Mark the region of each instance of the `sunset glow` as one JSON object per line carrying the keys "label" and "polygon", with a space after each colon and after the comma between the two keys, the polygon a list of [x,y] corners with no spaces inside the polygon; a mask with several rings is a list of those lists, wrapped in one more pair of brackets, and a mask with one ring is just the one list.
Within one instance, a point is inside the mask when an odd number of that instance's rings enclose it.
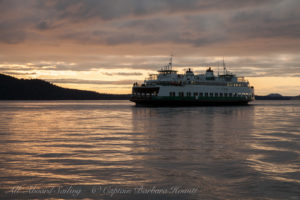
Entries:
{"label": "sunset glow", "polygon": [[224,58],[229,70],[237,75],[245,77],[255,88],[256,94],[265,95],[271,93],[280,93],[284,95],[300,95],[300,59],[299,55],[300,49],[300,15],[298,10],[300,2],[296,0],[278,1],[236,1],[232,0],[226,1],[213,0],[209,1],[157,1],[131,0],[112,2],[99,0],[77,1],[41,1],[31,0],[27,1],[9,0],[0,1],[0,72],[20,78],[36,78],[43,79],[64,87],[96,91],[103,93],[130,93],[132,82],[142,82],[148,75],[155,72],[168,63],[170,54],[174,55],[174,67],[180,74],[187,68],[191,68],[198,73],[203,73],[206,68],[211,66],[217,74],[218,64]]}

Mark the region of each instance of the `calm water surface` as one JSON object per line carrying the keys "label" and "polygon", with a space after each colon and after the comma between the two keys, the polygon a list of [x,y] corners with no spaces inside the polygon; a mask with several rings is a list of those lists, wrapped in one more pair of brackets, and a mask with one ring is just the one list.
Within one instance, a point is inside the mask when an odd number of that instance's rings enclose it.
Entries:
{"label": "calm water surface", "polygon": [[296,200],[300,198],[300,101],[257,101],[249,106],[217,107],[144,108],[125,101],[1,101],[0,109],[0,199],[77,199],[81,198],[92,199],[289,199]]}

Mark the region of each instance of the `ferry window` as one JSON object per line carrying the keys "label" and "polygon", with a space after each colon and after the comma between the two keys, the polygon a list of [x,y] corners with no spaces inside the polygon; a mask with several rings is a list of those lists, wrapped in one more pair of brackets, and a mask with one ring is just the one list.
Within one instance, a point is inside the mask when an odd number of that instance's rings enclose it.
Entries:
{"label": "ferry window", "polygon": [[198,96],[198,93],[196,92],[194,92],[194,96]]}
{"label": "ferry window", "polygon": [[215,97],[218,97],[218,93],[215,93]]}
{"label": "ferry window", "polygon": [[191,92],[187,92],[187,96],[191,96]]}
{"label": "ferry window", "polygon": [[213,95],[213,93],[210,93],[211,98]]}
{"label": "ferry window", "polygon": [[200,91],[199,96],[203,96],[203,93],[201,92]]}
{"label": "ferry window", "polygon": [[220,97],[224,96],[223,95],[223,93],[220,93]]}
{"label": "ferry window", "polygon": [[224,96],[227,97],[227,93],[224,93]]}
{"label": "ferry window", "polygon": [[175,92],[170,92],[170,96],[175,96]]}
{"label": "ferry window", "polygon": [[208,93],[205,93],[206,98],[208,95]]}
{"label": "ferry window", "polygon": [[179,96],[184,96],[184,93],[183,92],[179,92]]}

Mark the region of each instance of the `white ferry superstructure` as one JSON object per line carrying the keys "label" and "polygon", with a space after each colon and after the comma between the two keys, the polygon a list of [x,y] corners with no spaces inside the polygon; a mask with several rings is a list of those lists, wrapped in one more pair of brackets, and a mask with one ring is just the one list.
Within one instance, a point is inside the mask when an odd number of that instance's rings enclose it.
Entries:
{"label": "white ferry superstructure", "polygon": [[132,89],[132,95],[130,100],[138,105],[170,106],[178,106],[217,105],[247,105],[249,102],[254,100],[254,87],[250,86],[249,82],[242,77],[239,77],[227,71],[223,60],[223,64],[224,72],[220,75],[215,76],[213,70],[209,67],[204,74],[194,74],[192,70],[188,69],[184,74],[177,74],[177,71],[172,69],[172,57],[169,64],[161,69],[158,74],[152,74],[145,80],[143,84],[134,83]]}

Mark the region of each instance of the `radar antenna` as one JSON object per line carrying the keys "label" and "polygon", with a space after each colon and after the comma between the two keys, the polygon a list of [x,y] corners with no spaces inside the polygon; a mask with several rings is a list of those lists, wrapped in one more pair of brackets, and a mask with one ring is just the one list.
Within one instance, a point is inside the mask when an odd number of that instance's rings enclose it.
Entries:
{"label": "radar antenna", "polygon": [[223,71],[224,75],[227,74],[226,67],[224,60],[224,56],[223,59]]}
{"label": "radar antenna", "polygon": [[218,77],[219,75],[219,60],[218,62]]}
{"label": "radar antenna", "polygon": [[170,57],[170,63],[169,61],[170,70],[172,70],[172,66],[173,54],[171,54]]}

